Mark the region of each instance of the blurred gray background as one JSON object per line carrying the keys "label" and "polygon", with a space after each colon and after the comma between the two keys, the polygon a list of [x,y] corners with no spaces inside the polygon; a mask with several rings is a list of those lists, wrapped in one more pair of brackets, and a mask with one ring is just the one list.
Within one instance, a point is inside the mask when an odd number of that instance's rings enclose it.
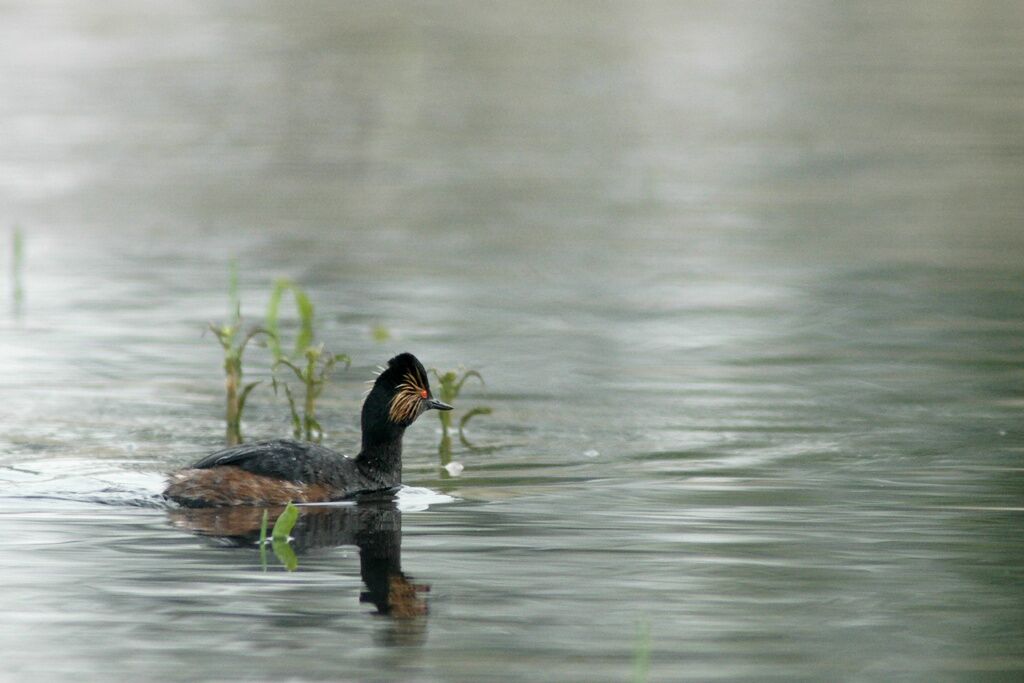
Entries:
{"label": "blurred gray background", "polygon": [[[1024,435],[1024,6],[1019,2],[61,2],[0,0],[0,216],[7,273],[0,327],[0,505],[8,536],[0,639],[14,677],[179,680],[624,680],[646,666],[651,679],[1009,680],[1024,673],[1023,471]],[[317,307],[319,337],[356,361],[329,386],[320,412],[329,444],[352,453],[363,380],[395,351],[412,350],[430,367],[478,367],[488,384],[469,384],[459,408],[488,404],[495,412],[471,423],[472,449],[456,443],[459,478],[439,469],[437,422],[427,416],[407,434],[405,480],[457,498],[403,517],[405,569],[432,586],[429,611],[411,645],[360,606],[356,550],[346,545],[300,559],[300,572],[262,574],[251,550],[225,550],[170,526],[164,510],[96,504],[111,496],[158,490],[161,475],[222,443],[221,351],[203,327],[226,316],[229,263],[238,264],[244,315],[258,322],[276,276],[305,286]],[[252,439],[288,435],[287,407],[264,386],[253,395],[244,430]],[[248,376],[269,380],[267,352],[251,350]],[[21,260],[8,247],[16,226],[25,241]]]}

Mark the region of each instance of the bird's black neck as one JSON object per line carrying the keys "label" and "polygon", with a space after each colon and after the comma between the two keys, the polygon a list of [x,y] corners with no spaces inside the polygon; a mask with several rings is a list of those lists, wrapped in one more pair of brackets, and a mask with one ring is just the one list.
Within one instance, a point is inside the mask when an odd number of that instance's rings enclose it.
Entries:
{"label": "bird's black neck", "polygon": [[376,433],[364,431],[362,441],[362,449],[356,459],[356,463],[360,468],[364,475],[387,486],[397,486],[401,484],[402,464],[402,437],[404,430],[390,430],[386,433]]}

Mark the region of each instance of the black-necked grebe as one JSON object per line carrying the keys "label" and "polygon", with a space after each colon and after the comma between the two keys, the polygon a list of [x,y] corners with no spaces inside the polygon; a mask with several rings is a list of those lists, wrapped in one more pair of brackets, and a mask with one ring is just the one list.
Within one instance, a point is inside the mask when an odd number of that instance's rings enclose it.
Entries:
{"label": "black-necked grebe", "polygon": [[326,502],[396,488],[401,484],[402,437],[406,428],[428,409],[450,410],[451,406],[432,398],[425,368],[412,354],[404,353],[392,358],[376,380],[363,405],[361,418],[362,450],[353,459],[314,443],[280,440],[238,445],[210,454],[190,467],[171,474],[165,496],[186,507],[209,507],[284,504],[288,502]]}

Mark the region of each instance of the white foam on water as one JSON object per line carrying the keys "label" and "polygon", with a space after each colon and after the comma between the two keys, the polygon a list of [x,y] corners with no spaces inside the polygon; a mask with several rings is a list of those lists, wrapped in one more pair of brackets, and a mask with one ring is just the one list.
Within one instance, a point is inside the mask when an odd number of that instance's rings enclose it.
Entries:
{"label": "white foam on water", "polygon": [[[0,497],[13,498],[43,498],[126,506],[163,507],[169,504],[161,495],[166,485],[166,477],[163,473],[132,470],[118,462],[70,459],[59,459],[21,463],[0,467]],[[422,487],[402,486],[395,494],[396,505],[402,512],[415,512],[427,510],[430,506],[453,502],[454,497]],[[355,505],[356,501],[339,501],[320,505],[343,506]]]}
{"label": "white foam on water", "polygon": [[444,468],[449,474],[450,476],[457,477],[462,473],[464,469],[464,465],[457,461],[452,461],[445,465]]}
{"label": "white foam on water", "polygon": [[404,512],[415,512],[427,510],[430,506],[454,502],[456,499],[452,496],[423,487],[415,487],[403,485],[396,494],[396,502],[399,509]]}
{"label": "white foam on water", "polygon": [[167,479],[162,473],[132,470],[118,462],[72,459],[56,459],[20,463],[0,467],[0,497],[19,498],[46,498],[119,505],[155,507],[165,505],[161,494]]}

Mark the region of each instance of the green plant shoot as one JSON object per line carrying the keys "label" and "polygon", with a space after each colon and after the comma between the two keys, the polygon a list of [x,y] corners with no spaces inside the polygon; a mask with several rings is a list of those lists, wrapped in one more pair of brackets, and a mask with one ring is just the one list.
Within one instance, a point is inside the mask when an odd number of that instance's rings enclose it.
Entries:
{"label": "green plant shoot", "polygon": [[645,683],[648,679],[650,660],[651,645],[649,624],[645,621],[637,625],[637,636],[633,656],[633,679],[634,683]]}
{"label": "green plant shoot", "polygon": [[474,417],[478,415],[490,415],[492,412],[492,408],[485,406],[478,406],[473,408],[463,415],[459,422],[458,429],[460,438],[465,444],[464,429],[466,424]]}
{"label": "green plant shoot", "polygon": [[268,518],[269,514],[267,509],[263,510],[260,530],[259,545],[261,564],[263,571],[266,571],[267,565],[266,548],[268,524]]}
{"label": "green plant shoot", "polygon": [[293,503],[289,502],[285,509],[275,522],[271,535],[272,540],[281,541],[287,541],[291,532],[294,528],[297,522],[299,515],[298,509]]}
{"label": "green plant shoot", "polygon": [[275,283],[268,306],[265,324],[266,328],[272,335],[270,346],[275,362],[285,357],[281,347],[278,321],[281,301],[285,293],[289,291],[293,293],[295,304],[300,320],[300,328],[291,357],[296,358],[301,357],[307,348],[313,344],[314,330],[313,331],[314,308],[307,294],[299,287],[287,279],[277,279]]}
{"label": "green plant shoot", "polygon": [[[484,384],[483,376],[477,371],[472,369],[463,371],[461,375],[455,369],[441,373],[437,368],[430,369],[439,382],[438,391],[441,401],[453,406],[469,377],[474,377]],[[464,430],[467,423],[475,416],[491,414],[491,408],[484,406],[479,406],[473,408],[463,415],[458,424],[458,431],[461,439],[465,444]],[[448,437],[452,422],[452,411],[438,411],[438,416],[442,426],[442,444]]]}
{"label": "green plant shoot", "polygon": [[[276,280],[267,312],[266,326],[271,335],[271,346],[275,361],[273,367],[274,372],[281,366],[289,368],[304,388],[301,416],[298,409],[297,401],[289,385],[273,376],[273,385],[275,392],[282,386],[289,404],[294,437],[318,443],[322,440],[323,430],[316,417],[316,403],[336,365],[341,360],[348,368],[352,360],[345,354],[334,354],[325,350],[323,344],[314,345],[314,308],[307,294],[290,280]],[[300,328],[292,354],[286,356],[281,348],[278,323],[281,299],[287,291],[292,291],[300,322]]]}
{"label": "green plant shoot", "polygon": [[230,446],[242,443],[241,420],[248,397],[259,381],[243,384],[243,357],[246,347],[253,338],[260,334],[268,334],[266,330],[256,326],[242,335],[240,317],[236,317],[232,323],[218,326],[210,322],[209,328],[215,335],[224,352],[224,363],[226,395],[226,443]]}
{"label": "green plant shoot", "polygon": [[223,350],[226,394],[226,443],[230,446],[242,443],[241,420],[248,397],[259,381],[243,384],[243,369],[242,362],[245,349],[251,340],[258,335],[263,334],[273,338],[264,328],[254,327],[243,334],[238,287],[237,264],[232,260],[229,269],[229,322],[219,325],[210,322],[209,328],[215,335]]}
{"label": "green plant shoot", "polygon": [[[274,364],[275,369],[281,366],[287,367],[304,386],[305,391],[302,416],[300,417],[294,396],[289,386],[282,382],[291,412],[294,437],[318,443],[322,440],[323,430],[316,417],[316,402],[323,390],[338,360],[345,362],[348,368],[352,362],[347,355],[335,355],[328,351],[321,345],[308,347],[305,351],[305,365],[300,367],[284,357],[279,359]],[[275,392],[279,383],[275,376],[274,381]]]}
{"label": "green plant shoot", "polygon": [[287,571],[294,571],[298,566],[298,559],[294,551],[286,540],[280,540],[272,539],[271,544],[272,551]]}
{"label": "green plant shoot", "polygon": [[294,504],[290,502],[275,522],[271,535],[271,546],[275,555],[288,571],[294,571],[298,565],[298,561],[294,551],[289,544],[289,535],[295,526],[299,516],[298,510]]}

